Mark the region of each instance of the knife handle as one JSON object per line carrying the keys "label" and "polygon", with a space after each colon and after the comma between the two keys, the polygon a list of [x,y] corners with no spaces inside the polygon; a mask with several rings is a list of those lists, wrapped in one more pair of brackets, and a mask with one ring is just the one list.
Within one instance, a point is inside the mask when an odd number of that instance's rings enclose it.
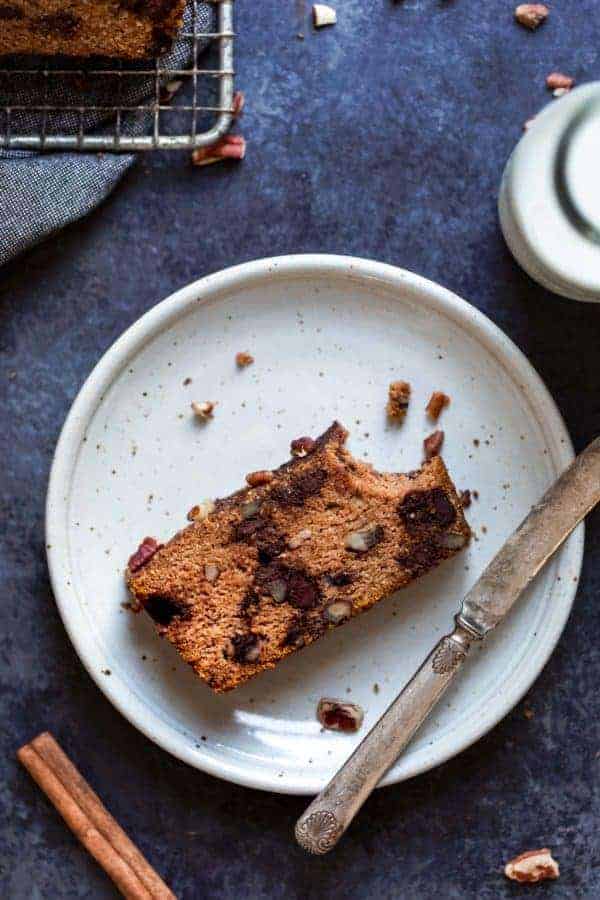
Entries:
{"label": "knife handle", "polygon": [[310,853],[325,854],[335,846],[379,781],[396,760],[464,664],[471,642],[481,638],[458,624],[453,632],[442,638],[418,670],[338,772],[309,806],[296,823],[295,834],[298,843]]}

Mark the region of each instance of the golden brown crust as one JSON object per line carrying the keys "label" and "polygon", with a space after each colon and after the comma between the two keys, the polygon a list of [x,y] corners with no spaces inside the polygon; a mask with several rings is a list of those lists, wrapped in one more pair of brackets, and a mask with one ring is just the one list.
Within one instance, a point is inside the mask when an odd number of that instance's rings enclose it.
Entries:
{"label": "golden brown crust", "polygon": [[214,512],[180,532],[136,571],[128,571],[128,584],[134,600],[154,618],[159,632],[168,638],[197,673],[217,692],[230,690],[321,636],[324,632],[367,609],[464,547],[471,535],[459,499],[442,460],[436,456],[412,474],[381,474],[354,458],[342,447],[348,433],[336,422],[305,457],[296,457],[275,471],[271,482],[244,489],[216,503]]}
{"label": "golden brown crust", "polygon": [[186,0],[0,0],[0,55],[61,55],[79,57],[101,56],[123,59],[140,59],[155,56],[169,49],[182,23]]}

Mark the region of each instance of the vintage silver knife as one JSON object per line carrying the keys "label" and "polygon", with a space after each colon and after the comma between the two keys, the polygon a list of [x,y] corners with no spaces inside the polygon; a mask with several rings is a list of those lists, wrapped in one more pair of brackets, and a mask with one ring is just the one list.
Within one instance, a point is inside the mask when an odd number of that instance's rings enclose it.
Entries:
{"label": "vintage silver knife", "polygon": [[600,436],[580,454],[534,507],[502,548],[464,599],[452,633],[442,638],[419,669],[339,771],[298,820],[295,831],[296,839],[302,847],[315,854],[324,854],[334,847],[379,781],[396,760],[461,669],[471,644],[480,641],[503,620],[525,589],[574,528],[600,500]]}

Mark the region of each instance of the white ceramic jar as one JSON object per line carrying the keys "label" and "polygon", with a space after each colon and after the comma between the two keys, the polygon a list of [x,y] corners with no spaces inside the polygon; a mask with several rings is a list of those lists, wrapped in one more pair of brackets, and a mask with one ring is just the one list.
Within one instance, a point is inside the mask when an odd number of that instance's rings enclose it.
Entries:
{"label": "white ceramic jar", "polygon": [[551,291],[566,297],[583,301],[600,302],[600,81],[579,87],[551,103],[538,114],[515,148],[505,168],[499,196],[500,223],[507,244],[517,261],[532,278]]}

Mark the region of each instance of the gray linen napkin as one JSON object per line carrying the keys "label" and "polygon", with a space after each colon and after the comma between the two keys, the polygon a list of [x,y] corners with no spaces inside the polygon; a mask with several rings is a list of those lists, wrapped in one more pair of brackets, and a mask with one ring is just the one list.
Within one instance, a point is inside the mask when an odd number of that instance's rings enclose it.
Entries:
{"label": "gray linen napkin", "polygon": [[[135,154],[55,153],[35,153],[20,151],[0,151],[0,265],[51,234],[88,213],[108,195],[135,159]],[[0,81],[0,107],[37,104],[71,106],[135,105],[154,95],[154,78],[135,74],[137,70],[151,68],[147,62],[122,66],[129,74],[125,77],[107,75],[85,78],[75,75],[43,77],[19,76],[3,77]],[[80,112],[66,110],[48,114],[47,133],[76,133],[80,126]],[[191,62],[192,44],[189,38],[179,38],[170,52],[161,59],[161,68],[185,68]],[[28,111],[14,111],[11,118],[13,132],[39,133],[42,114]],[[195,34],[214,32],[214,4],[198,1],[196,5]],[[152,116],[144,111],[123,113],[121,127],[122,133],[144,133]],[[102,127],[102,113],[90,111],[84,114],[83,126],[85,130]],[[64,60],[43,63],[51,68],[82,70],[82,62],[71,63]],[[182,32],[191,32],[194,28],[192,4],[187,5]],[[93,63],[94,68],[115,69],[115,63]],[[211,42],[209,38],[198,41],[198,49],[203,49]],[[111,134],[110,122],[103,127]]]}

